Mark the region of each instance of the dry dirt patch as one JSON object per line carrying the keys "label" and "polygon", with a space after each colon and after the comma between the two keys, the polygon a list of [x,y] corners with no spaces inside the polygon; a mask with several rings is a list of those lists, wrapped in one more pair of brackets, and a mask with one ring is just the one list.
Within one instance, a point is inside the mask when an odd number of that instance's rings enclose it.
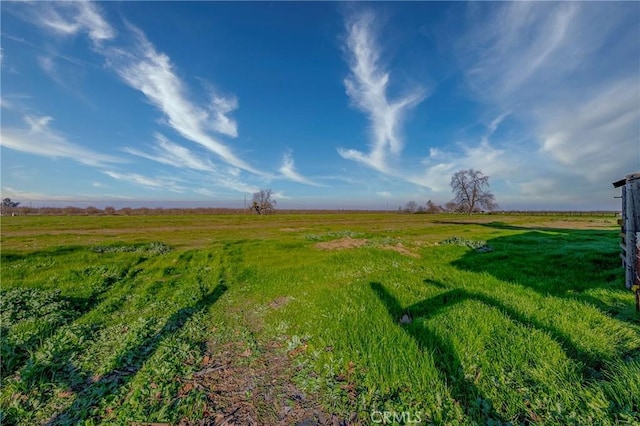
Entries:
{"label": "dry dirt patch", "polygon": [[364,239],[356,239],[349,237],[339,239],[325,242],[316,243],[316,248],[327,250],[332,250],[349,249],[362,247],[367,244],[368,240]]}
{"label": "dry dirt patch", "polygon": [[[370,243],[368,239],[356,239],[349,237],[339,239],[326,242],[317,243],[315,246],[320,249],[327,250],[332,250],[351,249],[363,247]],[[406,247],[401,242],[394,245],[373,245],[372,247],[395,251],[403,255],[415,258],[419,258],[420,256]]]}
{"label": "dry dirt patch", "polygon": [[353,423],[325,411],[314,397],[299,390],[290,379],[295,370],[291,365],[290,354],[285,353],[276,341],[258,349],[260,353],[256,354],[242,342],[232,342],[221,346],[210,344],[201,362],[201,370],[193,374],[192,379],[184,380],[179,396],[184,396],[195,390],[203,391],[206,396],[205,418],[197,422],[182,421],[180,425],[275,425],[290,424],[313,425],[345,425]]}
{"label": "dry dirt patch", "polygon": [[415,258],[419,258],[420,257],[417,253],[413,252],[407,248],[401,243],[399,243],[395,245],[386,245],[381,248],[385,249],[395,251],[403,255]]}
{"label": "dry dirt patch", "polygon": [[269,306],[273,309],[278,309],[289,303],[292,299],[291,297],[280,296],[269,303]]}

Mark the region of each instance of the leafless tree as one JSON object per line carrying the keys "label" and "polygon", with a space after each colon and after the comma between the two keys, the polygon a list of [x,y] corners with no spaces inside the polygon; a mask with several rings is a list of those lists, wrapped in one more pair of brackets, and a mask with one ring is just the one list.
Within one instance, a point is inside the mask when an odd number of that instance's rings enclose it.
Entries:
{"label": "leafless tree", "polygon": [[15,214],[15,210],[20,204],[20,202],[17,202],[13,201],[9,198],[4,198],[1,205],[0,210],[3,214]]}
{"label": "leafless tree", "polygon": [[426,204],[426,213],[435,214],[440,213],[444,210],[443,209],[442,207],[435,204],[432,200],[428,200]]}
{"label": "leafless tree", "polygon": [[444,211],[448,212],[449,213],[457,212],[458,211],[458,207],[456,203],[452,201],[448,201],[444,206]]}
{"label": "leafless tree", "polygon": [[408,201],[405,206],[404,211],[408,213],[414,213],[417,211],[418,207],[417,203],[414,201]]}
{"label": "leafless tree", "polygon": [[253,194],[252,209],[256,211],[256,213],[260,215],[265,214],[270,214],[274,213],[276,204],[276,200],[272,199],[273,193],[271,189],[263,189]]}
{"label": "leafless tree", "polygon": [[454,194],[454,201],[461,211],[471,214],[481,208],[492,211],[498,207],[495,201],[495,197],[489,190],[489,176],[484,175],[481,171],[471,169],[459,171],[452,176],[450,184]]}

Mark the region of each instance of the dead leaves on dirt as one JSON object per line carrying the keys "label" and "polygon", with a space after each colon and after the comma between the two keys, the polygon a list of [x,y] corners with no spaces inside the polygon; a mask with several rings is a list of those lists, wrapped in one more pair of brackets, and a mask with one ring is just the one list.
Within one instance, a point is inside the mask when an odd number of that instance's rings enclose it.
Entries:
{"label": "dead leaves on dirt", "polygon": [[276,341],[267,346],[251,349],[241,342],[232,342],[218,347],[210,344],[200,363],[201,369],[192,375],[190,379],[184,380],[178,394],[182,397],[196,390],[202,391],[206,399],[206,407],[203,420],[196,422],[182,421],[180,425],[270,425],[293,424],[316,425],[345,425],[350,423],[334,415],[326,413],[315,398],[300,391],[291,381],[293,371],[290,358],[296,354],[285,353]]}

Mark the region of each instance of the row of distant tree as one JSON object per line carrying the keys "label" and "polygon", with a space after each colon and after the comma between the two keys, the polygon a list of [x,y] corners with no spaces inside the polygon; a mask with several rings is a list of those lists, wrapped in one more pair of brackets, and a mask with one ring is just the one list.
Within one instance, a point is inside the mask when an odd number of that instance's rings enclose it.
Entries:
{"label": "row of distant tree", "polygon": [[404,206],[398,206],[398,212],[400,213],[415,214],[413,213],[424,214],[453,213],[452,212],[464,213],[460,206],[455,203],[451,201],[443,205],[436,204],[432,200],[428,200],[425,205],[421,205],[412,200],[407,202]]}
{"label": "row of distant tree", "polygon": [[242,214],[245,210],[241,208],[217,208],[213,207],[191,208],[164,208],[160,207],[156,208],[140,207],[135,208],[129,207],[116,208],[112,206],[100,208],[94,206],[82,207],[73,206],[59,207],[52,207],[48,206],[40,207],[32,207],[18,204],[20,205],[9,207],[3,206],[2,211],[2,215],[53,215],[86,216],[134,216],[157,215],[184,215],[207,214]]}
{"label": "row of distant tree", "polygon": [[[437,205],[430,200],[424,205],[419,205],[414,201],[408,201],[404,207],[399,207],[399,212],[414,213],[437,213],[450,212],[469,213],[494,210],[498,207],[494,196],[489,190],[489,178],[480,171],[471,169],[459,171],[452,176],[450,183],[455,198],[443,206]],[[134,209],[127,207],[116,210],[113,206],[102,209],[91,206],[84,208],[73,207],[55,208],[35,208],[19,207],[20,203],[6,197],[2,202],[2,214],[13,213],[27,214],[31,213],[50,214],[63,214],[76,215],[80,214],[97,215],[101,214],[108,215],[131,215],[183,213],[187,212],[196,213],[215,213],[243,211],[242,209],[156,209],[142,208]],[[262,215],[275,213],[277,202],[271,189],[262,189],[253,194],[252,203],[249,210],[255,214]]]}

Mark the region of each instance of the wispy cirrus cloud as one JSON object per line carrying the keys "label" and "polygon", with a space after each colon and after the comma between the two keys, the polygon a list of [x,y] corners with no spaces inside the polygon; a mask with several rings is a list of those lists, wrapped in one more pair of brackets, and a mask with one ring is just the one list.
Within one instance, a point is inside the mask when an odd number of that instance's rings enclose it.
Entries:
{"label": "wispy cirrus cloud", "polygon": [[361,162],[378,171],[389,174],[391,170],[388,162],[389,156],[397,156],[403,150],[403,142],[401,134],[401,126],[408,111],[425,99],[425,91],[419,87],[409,90],[407,94],[396,99],[390,99],[387,93],[391,75],[380,62],[381,51],[376,42],[376,16],[369,12],[362,12],[350,17],[346,24],[347,30],[346,49],[351,73],[344,81],[347,94],[353,105],[367,115],[371,123],[371,132],[370,151],[366,153],[353,149],[340,148],[338,152],[343,158]]}
{"label": "wispy cirrus cloud", "polygon": [[91,202],[113,200],[132,200],[136,198],[132,197],[115,194],[94,194],[90,195],[86,194],[48,194],[40,192],[26,191],[3,185],[0,198],[10,197],[9,198],[22,200],[22,204],[25,205],[24,201],[45,201],[72,202],[82,201]]}
{"label": "wispy cirrus cloud", "polygon": [[[580,5],[572,2],[545,5],[532,2],[515,2],[492,5],[469,5],[469,31],[461,37],[457,46],[457,50],[466,72],[467,83],[482,98],[497,99],[506,104],[516,103],[531,96],[536,97],[548,92],[537,87],[532,87],[530,82],[547,83],[568,72],[576,66],[578,57],[584,54],[584,48],[567,42],[575,28]],[[548,66],[554,64],[553,68]]]}
{"label": "wispy cirrus cloud", "polygon": [[123,173],[109,170],[105,170],[104,173],[110,177],[117,180],[123,181],[144,187],[148,189],[159,190],[166,190],[174,192],[185,192],[186,188],[180,184],[180,180],[173,177],[152,177],[146,176],[136,173]]}
{"label": "wispy cirrus cloud", "polygon": [[186,168],[206,172],[211,172],[217,168],[211,161],[195,154],[188,149],[167,139],[163,134],[155,133],[156,144],[152,147],[153,153],[146,153],[137,149],[128,147],[123,150],[130,154],[164,164],[179,168]]}
{"label": "wispy cirrus cloud", "polygon": [[206,107],[197,105],[188,98],[186,86],[174,71],[174,66],[168,56],[157,51],[140,30],[129,23],[128,27],[133,35],[133,44],[125,48],[110,48],[103,51],[109,65],[125,83],[144,94],[151,103],[165,115],[168,125],[186,139],[201,145],[218,155],[225,162],[233,166],[255,174],[262,173],[241,159],[223,142],[209,133],[209,129],[221,134],[232,137],[237,137],[237,125],[227,114],[237,108],[237,102],[234,97],[223,97],[219,95],[213,95],[210,105]]}
{"label": "wispy cirrus cloud", "polygon": [[296,171],[295,166],[294,160],[291,151],[284,154],[281,167],[279,169],[280,173],[287,179],[296,182],[308,185],[315,186],[323,186],[302,175]]}
{"label": "wispy cirrus cloud", "polygon": [[37,60],[38,64],[45,74],[52,80],[57,84],[65,88],[69,88],[67,83],[64,78],[61,77],[58,67],[55,60],[53,56],[49,55],[38,55]]}
{"label": "wispy cirrus cloud", "polygon": [[487,175],[497,178],[504,178],[515,172],[521,164],[519,152],[497,148],[485,137],[481,142],[475,145],[459,143],[449,149],[439,149],[431,148],[429,156],[422,160],[423,172],[407,175],[407,180],[418,185],[427,187],[436,192],[449,192],[449,183],[452,175],[459,170],[471,168],[482,170]]}
{"label": "wispy cirrus cloud", "polygon": [[27,8],[22,10],[21,14],[24,19],[61,36],[73,36],[78,34],[85,33],[91,40],[95,44],[99,44],[106,40],[112,39],[116,36],[116,32],[113,28],[103,17],[97,4],[89,1],[71,1],[67,2],[36,2],[32,4],[27,3]]}
{"label": "wispy cirrus cloud", "polygon": [[[238,176],[240,170],[262,177],[270,177],[253,167],[234,153],[230,147],[221,137],[234,138],[238,136],[238,125],[230,114],[239,107],[235,95],[224,95],[206,80],[201,82],[210,96],[207,103],[196,101],[187,84],[177,75],[176,66],[166,54],[157,50],[142,31],[131,23],[125,22],[125,29],[118,34],[95,3],[85,2],[61,3],[45,3],[40,7],[28,7],[21,13],[24,19],[50,32],[64,36],[87,35],[92,42],[93,50],[105,59],[108,67],[127,85],[143,94],[149,102],[163,114],[165,123],[186,140],[197,144],[216,154],[228,167],[217,167],[216,175],[220,179],[228,183],[230,188],[254,188],[241,182]],[[176,167],[208,172],[216,168],[213,162],[205,158],[199,158],[189,149],[162,136],[158,138],[152,153],[146,153],[138,149],[124,148],[128,153]],[[40,67],[52,78],[59,80],[54,58],[59,56],[68,59],[57,52],[49,53],[39,58]],[[142,179],[133,178],[132,182],[143,183]]]}
{"label": "wispy cirrus cloud", "polygon": [[94,166],[101,166],[112,163],[124,163],[122,159],[94,151],[85,147],[68,141],[65,136],[50,127],[53,118],[49,116],[43,116],[25,115],[23,118],[26,124],[26,128],[2,128],[2,137],[0,143],[3,147],[36,155],[52,158],[68,158],[85,165]]}
{"label": "wispy cirrus cloud", "polygon": [[506,2],[491,4],[469,4],[468,30],[457,43],[456,50],[471,92],[480,101],[492,107],[512,112],[509,118],[519,121],[529,142],[509,142],[508,149],[522,150],[522,157],[527,157],[527,166],[516,176],[511,176],[528,197],[534,190],[545,196],[552,196],[549,192],[566,193],[566,180],[586,179],[594,184],[578,188],[572,185],[572,191],[580,190],[582,198],[609,197],[607,184],[624,174],[640,168],[638,152],[638,130],[640,126],[640,83],[637,66],[640,56],[638,4],[624,3],[562,2]]}
{"label": "wispy cirrus cloud", "polygon": [[146,152],[130,147],[125,148],[124,151],[130,154],[179,169],[179,173],[186,176],[188,171],[196,172],[189,175],[189,180],[197,180],[198,184],[206,183],[217,190],[202,188],[191,189],[198,194],[208,196],[218,195],[230,191],[248,193],[256,192],[260,189],[256,185],[245,182],[242,178],[242,173],[240,169],[231,166],[217,165],[207,158],[197,154],[181,145],[174,143],[160,133],[155,133],[156,144],[152,146],[152,152]]}
{"label": "wispy cirrus cloud", "polygon": [[612,82],[600,90],[593,92],[591,97],[583,103],[575,105],[575,109],[568,110],[563,107],[551,107],[542,114],[538,133],[541,139],[542,150],[555,160],[590,181],[611,180],[640,168],[640,83],[636,77]]}

